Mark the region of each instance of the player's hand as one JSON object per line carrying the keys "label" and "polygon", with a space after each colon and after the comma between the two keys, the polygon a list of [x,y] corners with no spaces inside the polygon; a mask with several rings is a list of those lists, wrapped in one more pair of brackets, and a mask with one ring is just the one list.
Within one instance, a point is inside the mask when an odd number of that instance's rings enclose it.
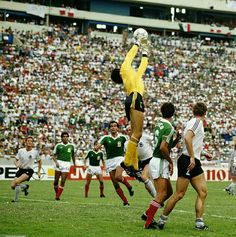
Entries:
{"label": "player's hand", "polygon": [[60,168],[59,163],[57,161],[55,164],[57,168]]}
{"label": "player's hand", "polygon": [[190,157],[190,164],[188,165],[188,169],[189,171],[193,169],[195,166],[195,158],[194,157]]}
{"label": "player's hand", "polygon": [[15,163],[16,168],[20,168],[20,162],[16,160]]}

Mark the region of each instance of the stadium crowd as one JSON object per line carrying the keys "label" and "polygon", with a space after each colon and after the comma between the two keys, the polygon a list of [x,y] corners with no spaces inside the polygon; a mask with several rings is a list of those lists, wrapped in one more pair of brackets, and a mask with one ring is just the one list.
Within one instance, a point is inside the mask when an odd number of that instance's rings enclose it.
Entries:
{"label": "stadium crowd", "polygon": [[[121,64],[129,48],[129,44],[118,40],[94,36],[77,35],[76,28],[55,26],[52,32],[45,31],[36,33],[19,31],[13,33],[24,44],[20,45],[5,45],[0,60],[0,90],[1,94],[0,115],[0,156],[10,156],[15,154],[17,149],[22,146],[23,139],[27,134],[36,138],[45,156],[50,153],[54,146],[60,139],[61,132],[67,130],[70,134],[71,139],[78,148],[77,157],[81,157],[84,151],[90,147],[94,140],[108,133],[108,123],[112,120],[118,120],[122,132],[127,124],[124,109],[125,94],[120,86],[113,83],[110,79],[110,73],[113,68]],[[235,107],[236,103],[235,90],[236,86],[235,51],[229,51],[224,45],[215,47],[203,47],[200,40],[177,37],[164,37],[152,34],[150,38],[150,54],[149,65],[144,78],[146,89],[145,103],[146,107],[144,130],[151,133],[155,123],[160,106],[163,102],[172,101],[178,110],[175,119],[175,126],[185,123],[191,115],[189,108],[195,101],[202,101],[206,103],[209,109],[207,116],[205,149],[214,153],[216,159],[221,160],[225,158],[230,149],[231,141],[236,137],[236,130]]]}

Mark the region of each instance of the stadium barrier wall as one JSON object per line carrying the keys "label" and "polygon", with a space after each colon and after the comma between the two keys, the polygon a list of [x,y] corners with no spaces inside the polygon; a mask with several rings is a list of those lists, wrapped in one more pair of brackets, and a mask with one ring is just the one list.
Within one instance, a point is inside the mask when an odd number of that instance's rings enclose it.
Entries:
{"label": "stadium barrier wall", "polygon": [[[213,162],[203,162],[202,167],[204,171],[205,175],[207,181],[229,181],[230,179],[227,165],[217,164],[219,163]],[[14,178],[16,173],[17,169],[13,163],[14,159],[1,158],[0,161],[0,180],[10,180]],[[68,178],[70,180],[77,180],[77,181],[86,179],[86,171],[84,168],[83,163],[80,159],[76,164],[76,171],[74,172],[73,166],[71,166]],[[53,180],[54,178],[54,165],[53,161],[49,160],[43,162],[42,169],[42,174],[40,180]],[[37,180],[40,178],[38,178],[36,173],[38,168],[36,163],[34,169],[35,172],[31,180]],[[174,168],[174,173],[171,178],[171,180],[176,180],[177,178],[177,171],[176,164]],[[104,169],[103,172],[104,180],[110,180],[109,173],[107,173]],[[92,179],[96,179],[95,175]],[[134,179],[132,178],[128,177],[130,178],[128,179]]]}

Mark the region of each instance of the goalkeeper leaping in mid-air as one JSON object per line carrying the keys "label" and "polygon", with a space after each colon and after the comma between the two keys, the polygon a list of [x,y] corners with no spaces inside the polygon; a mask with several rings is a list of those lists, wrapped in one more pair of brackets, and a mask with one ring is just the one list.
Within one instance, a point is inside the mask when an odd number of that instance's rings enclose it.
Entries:
{"label": "goalkeeper leaping in mid-air", "polygon": [[[144,85],[142,77],[145,72],[148,65],[148,48],[147,43],[148,33],[144,29],[140,29],[145,33],[140,35],[138,28],[134,33],[134,37],[135,43],[128,52],[120,69],[114,69],[111,74],[111,79],[116,83],[124,85],[124,89],[127,95],[125,102],[125,109],[127,118],[131,123],[131,128],[132,132],[128,143],[126,152],[124,162],[121,163],[121,167],[126,171],[128,175],[132,176],[139,170],[138,163],[138,143],[142,135],[143,124],[144,116],[144,106],[143,99],[144,89]],[[134,59],[138,52],[140,47],[142,51],[142,55],[140,64],[137,70],[132,68],[132,63]]]}

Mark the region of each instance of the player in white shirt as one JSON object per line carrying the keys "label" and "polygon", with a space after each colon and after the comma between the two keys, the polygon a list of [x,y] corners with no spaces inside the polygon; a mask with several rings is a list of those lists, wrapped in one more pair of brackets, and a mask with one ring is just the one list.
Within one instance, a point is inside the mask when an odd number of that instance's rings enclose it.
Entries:
{"label": "player in white shirt", "polygon": [[40,159],[38,150],[34,149],[33,146],[34,146],[32,137],[27,137],[25,141],[25,148],[20,148],[15,158],[15,162],[14,162],[17,168],[19,168],[14,179],[11,183],[11,188],[15,190],[15,196],[12,202],[18,202],[19,200],[20,191],[23,190],[26,197],[28,195],[28,191],[29,185],[25,184],[21,184],[25,181],[29,181],[32,176],[34,172],[33,170],[33,166],[36,160],[38,163],[38,175],[40,178],[41,163],[41,159]]}
{"label": "player in white shirt", "polygon": [[[171,196],[167,203],[161,216],[158,224],[160,229],[163,229],[164,225],[167,220],[168,216],[171,212],[175,206],[177,202],[183,198],[185,194],[190,183],[197,193],[197,198],[195,204],[196,216],[195,225],[195,229],[200,230],[206,230],[209,228],[205,224],[203,220],[204,208],[205,200],[207,196],[207,187],[205,178],[203,170],[201,166],[200,159],[200,155],[202,151],[203,146],[204,132],[203,122],[206,116],[207,108],[204,103],[196,103],[193,107],[193,118],[188,121],[184,129],[183,136],[183,150],[177,162],[178,174],[175,193]],[[208,160],[213,157],[208,153]]]}
{"label": "player in white shirt", "polygon": [[232,181],[228,187],[224,189],[226,190],[224,191],[227,191],[229,195],[235,195],[236,183],[236,140],[234,140],[234,149],[231,154],[229,161],[229,173],[232,180]]}

